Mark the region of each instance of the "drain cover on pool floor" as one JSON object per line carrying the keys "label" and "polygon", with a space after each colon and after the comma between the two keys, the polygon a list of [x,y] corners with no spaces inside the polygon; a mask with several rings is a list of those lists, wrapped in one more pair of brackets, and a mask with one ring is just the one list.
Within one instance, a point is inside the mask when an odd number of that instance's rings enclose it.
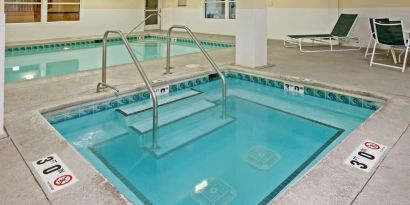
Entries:
{"label": "drain cover on pool floor", "polygon": [[251,165],[261,170],[267,170],[271,168],[279,159],[279,155],[275,152],[263,146],[256,146],[252,148],[245,154],[244,159],[247,162]]}
{"label": "drain cover on pool floor", "polygon": [[213,178],[211,179],[202,181],[202,182],[197,185],[196,186],[194,191],[192,194],[193,199],[201,205],[225,205],[232,201],[235,197],[236,195],[236,191],[229,185],[222,180],[217,178]]}

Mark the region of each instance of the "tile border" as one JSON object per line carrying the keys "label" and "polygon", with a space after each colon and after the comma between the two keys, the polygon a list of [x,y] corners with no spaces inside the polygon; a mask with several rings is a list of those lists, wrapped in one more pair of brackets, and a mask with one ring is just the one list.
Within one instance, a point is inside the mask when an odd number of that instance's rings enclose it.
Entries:
{"label": "tile border", "polygon": [[[381,107],[382,103],[351,95],[342,92],[338,92],[333,90],[322,89],[315,87],[307,85],[303,85],[304,87],[304,95],[323,99],[340,103],[347,104],[354,106],[372,110],[375,111]],[[284,85],[285,81],[278,80],[265,77],[261,77],[259,76],[238,71],[226,71],[226,76],[232,78],[248,81],[250,82],[268,86],[277,88],[284,89]]]}
{"label": "tile border", "polygon": [[[45,53],[53,52],[64,51],[68,48],[71,50],[75,50],[89,48],[94,48],[102,44],[102,39],[85,39],[87,40],[65,41],[56,42],[37,44],[28,45],[12,46],[6,46],[5,50],[6,52],[6,57],[9,57],[25,55]],[[126,38],[131,42],[135,42],[141,40],[149,39],[153,39],[166,40],[168,36],[162,35],[142,34],[140,35],[133,35]],[[217,48],[227,48],[234,47],[234,43],[221,42],[217,41],[201,40],[200,41],[202,45],[213,46]],[[172,40],[175,42],[194,44],[194,41],[192,39],[181,37],[172,37]],[[117,45],[121,44],[121,38],[117,37],[108,38],[108,45]]]}
{"label": "tile border", "polygon": [[[141,91],[123,95],[113,98],[106,99],[98,102],[93,102],[83,105],[76,106],[67,108],[62,110],[43,113],[43,115],[47,120],[51,124],[55,124],[60,122],[74,119],[93,114],[111,109],[117,108],[123,106],[133,103],[140,102],[149,99],[150,95],[148,91],[145,90]],[[181,90],[186,89],[202,84],[208,83],[209,79],[208,75],[199,77],[188,80],[177,82],[170,84],[170,94]]]}
{"label": "tile border", "polygon": [[[63,110],[44,113],[43,116],[48,120],[50,124],[55,124],[60,122],[74,119],[96,113],[138,102],[146,100],[150,98],[148,91],[144,90],[138,92],[104,100],[96,103],[92,102],[86,105],[82,105],[68,108]],[[323,89],[307,85],[304,85],[304,95],[354,106],[375,111],[379,109],[384,104],[379,102],[378,102],[340,92]],[[227,78],[231,78],[238,79],[271,87],[284,90],[284,85],[285,81],[263,77],[239,71],[230,71],[228,70],[224,72]],[[199,77],[188,80],[176,82],[170,84],[170,93],[176,92],[185,89],[191,88],[198,85],[207,83],[211,80],[209,78],[210,74],[205,76]]]}

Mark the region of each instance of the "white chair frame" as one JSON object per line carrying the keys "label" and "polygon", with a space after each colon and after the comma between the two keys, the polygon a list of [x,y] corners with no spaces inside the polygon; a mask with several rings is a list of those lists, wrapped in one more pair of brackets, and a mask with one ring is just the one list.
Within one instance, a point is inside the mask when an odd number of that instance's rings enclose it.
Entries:
{"label": "white chair frame", "polygon": [[[392,68],[399,69],[403,72],[404,72],[406,67],[408,55],[408,52],[410,48],[410,41],[407,41],[406,36],[404,29],[403,30],[402,28],[403,36],[404,46],[399,46],[383,44],[378,41],[378,36],[376,27],[377,25],[390,26],[394,26],[401,25],[402,27],[403,29],[403,21],[399,23],[391,24],[387,24],[374,22],[375,33],[376,38],[374,42],[373,50],[371,59],[370,64],[370,66],[377,65]],[[398,56],[401,58],[401,57],[404,52],[404,57],[402,66],[398,66],[387,64],[382,63],[374,62],[374,58],[376,54],[376,50],[378,45],[383,45],[389,47],[390,47],[395,64],[397,64],[397,58],[395,53],[395,49],[405,50]],[[399,62],[402,60],[400,58]]]}

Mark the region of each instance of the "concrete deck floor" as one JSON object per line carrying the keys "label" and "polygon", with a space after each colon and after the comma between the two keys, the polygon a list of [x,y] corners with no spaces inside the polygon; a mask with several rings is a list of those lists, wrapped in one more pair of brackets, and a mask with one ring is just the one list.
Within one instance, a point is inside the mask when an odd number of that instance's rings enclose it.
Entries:
{"label": "concrete deck floor", "polygon": [[[283,48],[280,41],[269,41],[269,63],[275,66],[259,69],[237,68],[258,74],[283,78],[308,84],[314,84],[364,94],[383,96],[389,99],[384,107],[354,131],[339,145],[324,158],[302,178],[276,200],[275,204],[409,204],[410,198],[410,144],[410,69],[404,73],[386,68],[379,67],[369,68],[367,60],[363,56],[363,51],[331,53],[301,53],[296,49]],[[7,84],[5,91],[5,127],[9,136],[0,139],[0,204],[126,204],[127,202],[109,182],[103,177],[52,128],[39,113],[40,110],[73,105],[82,102],[114,96],[109,90],[99,94],[95,94],[95,87],[100,77],[100,70],[91,70],[57,77]],[[57,153],[77,176],[80,181],[74,185],[51,195],[32,167],[31,162],[52,153]],[[208,64],[201,54],[190,54],[172,58],[174,69],[172,75],[163,76],[164,59],[148,61],[142,63],[150,79],[166,81],[211,72]],[[390,147],[378,165],[369,174],[344,165],[344,161],[350,154],[364,139],[370,139]],[[141,81],[133,65],[122,65],[108,70],[108,82],[116,86],[124,93],[141,87]],[[224,49],[211,52],[211,55],[219,65],[230,65],[234,63],[234,49]],[[202,35],[200,37],[233,41],[231,37]],[[193,63],[200,64],[199,69],[184,68],[184,65]]]}

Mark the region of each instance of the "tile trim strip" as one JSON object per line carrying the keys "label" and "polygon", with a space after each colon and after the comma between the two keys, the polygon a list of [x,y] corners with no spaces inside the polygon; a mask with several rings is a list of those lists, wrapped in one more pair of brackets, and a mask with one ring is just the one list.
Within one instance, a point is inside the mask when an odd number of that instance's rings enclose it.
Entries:
{"label": "tile trim strip", "polygon": [[[88,48],[94,48],[96,44],[101,44],[103,39],[86,39],[88,40],[66,41],[57,42],[38,44],[27,45],[19,46],[7,46],[5,50],[6,50],[6,57],[16,56],[23,55],[35,54],[40,53],[44,53],[60,51],[65,51],[68,47],[70,50],[74,50]],[[135,35],[127,37],[129,41],[134,42],[139,40],[152,39],[166,40],[168,37],[161,35],[143,34],[145,35]],[[200,40],[201,44],[210,46],[214,46],[220,48],[227,48],[234,47],[233,43],[222,42],[205,40]],[[194,42],[192,39],[180,37],[174,37],[172,41],[194,44]],[[121,38],[118,37],[108,38],[108,45],[116,45],[121,44]]]}
{"label": "tile trim strip", "polygon": [[[55,124],[60,122],[74,119],[104,111],[111,109],[113,109],[133,103],[144,101],[150,99],[150,94],[145,90],[136,93],[128,94],[114,98],[104,100],[100,102],[93,104],[76,106],[76,107],[65,109],[60,111],[56,111],[43,114],[50,124]],[[170,93],[172,93],[185,89],[191,88],[198,85],[208,83],[209,79],[208,75],[189,80],[177,82],[169,85],[170,87]]]}
{"label": "tile trim strip", "polygon": [[[304,85],[304,95],[323,99],[345,104],[348,104],[354,106],[372,110],[376,110],[381,107],[382,103],[377,102],[358,97],[347,95],[349,94],[340,93],[335,91],[331,91],[323,89],[319,89],[308,85]],[[258,76],[240,72],[236,71],[225,71],[227,77],[232,78],[248,81],[254,83],[260,84],[281,89],[284,89],[284,81],[276,80],[264,77],[260,77]]]}
{"label": "tile trim strip", "polygon": [[[70,120],[111,109],[149,99],[149,93],[146,91],[139,92],[118,97],[114,99],[109,99],[95,104],[82,106],[61,111],[57,111],[44,114],[44,116],[51,124],[55,124],[64,121]],[[374,111],[378,109],[383,105],[381,103],[341,93],[324,90],[308,86],[305,86],[304,95],[346,104],[367,109],[374,110]],[[236,71],[225,71],[226,78],[233,78],[247,81],[263,85],[284,90],[284,81],[281,81],[240,72]],[[191,88],[197,85],[204,84],[209,82],[209,75],[206,76],[170,84],[170,93],[176,92],[185,89]]]}

